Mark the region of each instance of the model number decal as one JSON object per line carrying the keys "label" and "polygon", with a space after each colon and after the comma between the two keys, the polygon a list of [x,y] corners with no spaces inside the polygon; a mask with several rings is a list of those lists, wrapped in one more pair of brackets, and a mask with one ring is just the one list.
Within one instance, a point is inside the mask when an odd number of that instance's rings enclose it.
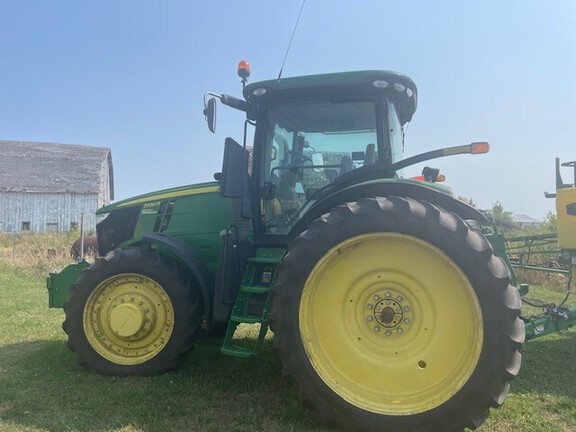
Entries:
{"label": "model number decal", "polygon": [[145,203],[143,204],[141,213],[144,215],[145,214],[156,214],[157,210],[161,203],[161,201],[154,201],[156,202]]}

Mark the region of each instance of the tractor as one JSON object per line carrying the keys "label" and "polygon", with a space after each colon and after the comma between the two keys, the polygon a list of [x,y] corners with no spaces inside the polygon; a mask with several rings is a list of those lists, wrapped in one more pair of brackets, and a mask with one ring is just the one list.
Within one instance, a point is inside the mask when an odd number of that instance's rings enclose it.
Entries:
{"label": "tractor", "polygon": [[[110,204],[97,211],[98,256],[92,264],[83,260],[47,277],[50,307],[64,307],[68,345],[85,367],[106,375],[151,375],[179,366],[204,334],[223,338],[221,353],[237,357],[252,357],[261,350],[269,328],[274,335],[272,346],[286,375],[296,386],[300,400],[326,424],[354,431],[409,432],[460,431],[482,425],[492,407],[501,406],[520,367],[525,333],[519,290],[511,284],[512,269],[506,263],[505,252],[494,249],[482,229],[489,224],[484,214],[456,197],[435,168],[425,167],[420,177],[404,178],[403,168],[439,157],[488,152],[488,143],[480,142],[435,150],[403,159],[405,127],[418,107],[416,83],[402,73],[374,70],[303,76],[248,83],[249,65],[241,61],[238,71],[243,87],[243,98],[209,92],[204,97],[204,112],[210,131],[215,132],[217,102],[245,113],[243,144],[226,137],[222,171],[215,174],[215,181],[154,192]],[[260,329],[251,346],[239,345],[234,334],[239,325],[260,324]]]}

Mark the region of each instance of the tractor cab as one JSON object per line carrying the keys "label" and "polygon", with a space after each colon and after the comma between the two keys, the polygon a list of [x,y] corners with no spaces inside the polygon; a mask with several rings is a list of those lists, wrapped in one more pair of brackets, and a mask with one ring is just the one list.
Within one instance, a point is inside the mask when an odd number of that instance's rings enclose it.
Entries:
{"label": "tractor cab", "polygon": [[[373,164],[378,164],[385,167],[400,159],[402,152],[402,130],[393,100],[384,100],[381,105],[373,100],[332,100],[327,98],[305,101],[284,101],[271,104],[262,119],[263,123],[255,150],[258,168],[254,170],[258,187],[258,195],[261,205],[261,227],[265,234],[287,234],[300,211],[308,201],[315,197],[331,183],[344,174],[353,175],[355,170]],[[384,117],[379,123],[377,117]]]}
{"label": "tractor cab", "polygon": [[[247,125],[255,125],[253,152],[250,183],[238,178],[229,182],[236,188],[238,184],[251,184],[251,190],[241,191],[251,198],[251,213],[254,217],[255,230],[266,243],[274,243],[285,237],[294,225],[312,204],[330,192],[330,185],[343,182],[355,184],[355,178],[370,170],[377,171],[379,177],[395,177],[392,165],[402,159],[404,147],[403,138],[403,127],[411,118],[417,106],[417,92],[415,84],[407,77],[398,73],[383,71],[361,71],[289,78],[253,83],[244,87],[244,101],[225,95],[207,94],[219,97],[223,103],[247,112]],[[213,124],[215,106],[213,101],[206,103],[209,123]],[[233,149],[241,166],[242,152]],[[225,196],[230,196],[225,185],[221,183]],[[223,171],[230,177],[231,170],[225,167]],[[247,168],[236,175],[246,175]]]}

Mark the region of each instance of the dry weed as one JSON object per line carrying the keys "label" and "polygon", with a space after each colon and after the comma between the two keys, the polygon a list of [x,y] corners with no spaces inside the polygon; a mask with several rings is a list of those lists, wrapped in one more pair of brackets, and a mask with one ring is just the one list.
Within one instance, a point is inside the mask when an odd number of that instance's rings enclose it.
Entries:
{"label": "dry weed", "polygon": [[22,271],[29,272],[39,276],[46,276],[49,272],[58,271],[73,261],[70,255],[70,246],[77,237],[78,233],[25,233],[12,235],[4,233],[0,233],[0,266],[5,266],[18,269]]}

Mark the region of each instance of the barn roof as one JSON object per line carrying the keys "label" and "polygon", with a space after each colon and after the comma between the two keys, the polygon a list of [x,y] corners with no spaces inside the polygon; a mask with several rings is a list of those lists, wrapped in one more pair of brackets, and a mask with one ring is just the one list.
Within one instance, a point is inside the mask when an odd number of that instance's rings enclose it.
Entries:
{"label": "barn roof", "polygon": [[113,199],[113,175],[111,153],[110,148],[39,142],[14,141],[0,140],[0,191],[51,193],[98,193],[100,189],[100,178],[104,162],[108,162],[108,174],[110,178],[110,198]]}

